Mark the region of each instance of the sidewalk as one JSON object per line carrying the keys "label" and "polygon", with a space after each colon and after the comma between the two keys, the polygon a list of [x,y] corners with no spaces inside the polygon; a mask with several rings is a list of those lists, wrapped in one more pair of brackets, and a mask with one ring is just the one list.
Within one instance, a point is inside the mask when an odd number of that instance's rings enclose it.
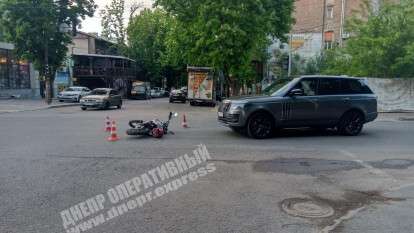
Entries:
{"label": "sidewalk", "polygon": [[414,121],[414,112],[402,112],[398,113],[392,112],[394,113],[379,113],[379,115],[377,119],[377,121]]}
{"label": "sidewalk", "polygon": [[53,101],[51,105],[47,105],[43,99],[34,100],[30,99],[0,99],[0,114],[5,113],[10,113],[28,111],[34,111],[46,109],[57,108],[75,106],[79,105],[79,103],[65,102],[62,103],[57,101],[58,100],[53,100]]}

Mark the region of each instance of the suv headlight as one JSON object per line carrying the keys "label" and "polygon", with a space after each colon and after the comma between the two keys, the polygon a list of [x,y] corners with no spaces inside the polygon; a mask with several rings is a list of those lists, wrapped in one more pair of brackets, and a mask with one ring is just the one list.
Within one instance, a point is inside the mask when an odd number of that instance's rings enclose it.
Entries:
{"label": "suv headlight", "polygon": [[240,113],[243,109],[244,108],[244,104],[239,104],[231,103],[231,105],[229,111],[230,114]]}

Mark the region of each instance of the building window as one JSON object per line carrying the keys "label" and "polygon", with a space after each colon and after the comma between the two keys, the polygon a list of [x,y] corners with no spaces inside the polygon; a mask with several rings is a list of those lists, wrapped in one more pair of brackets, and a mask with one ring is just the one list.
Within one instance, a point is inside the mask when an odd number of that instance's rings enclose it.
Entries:
{"label": "building window", "polygon": [[12,56],[12,51],[4,49],[0,49],[0,89],[26,89],[30,88],[30,67],[28,63],[24,61],[16,59]]}
{"label": "building window", "polygon": [[326,15],[327,19],[333,19],[334,17],[334,10],[333,6],[327,6],[326,9]]}
{"label": "building window", "polygon": [[332,49],[333,47],[333,42],[329,41],[325,41],[324,48],[327,49]]}
{"label": "building window", "polygon": [[324,45],[325,49],[329,49],[333,48],[334,44],[334,32],[332,31],[326,31],[324,34]]}
{"label": "building window", "polygon": [[9,85],[8,72],[8,50],[2,49],[0,49],[0,89],[8,89]]}

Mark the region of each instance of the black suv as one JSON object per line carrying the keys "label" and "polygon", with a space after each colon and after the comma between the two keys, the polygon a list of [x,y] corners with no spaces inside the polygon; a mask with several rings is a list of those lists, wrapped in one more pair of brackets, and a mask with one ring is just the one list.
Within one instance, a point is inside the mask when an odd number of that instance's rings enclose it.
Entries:
{"label": "black suv", "polygon": [[219,121],[229,127],[238,132],[247,132],[250,137],[261,139],[269,137],[275,128],[317,127],[318,128],[336,128],[340,134],[354,136],[360,133],[365,123],[375,120],[377,117],[377,98],[367,85],[364,79],[353,78],[338,76],[304,76],[293,80],[281,88],[270,96],[250,97],[226,100],[219,106],[218,117]]}

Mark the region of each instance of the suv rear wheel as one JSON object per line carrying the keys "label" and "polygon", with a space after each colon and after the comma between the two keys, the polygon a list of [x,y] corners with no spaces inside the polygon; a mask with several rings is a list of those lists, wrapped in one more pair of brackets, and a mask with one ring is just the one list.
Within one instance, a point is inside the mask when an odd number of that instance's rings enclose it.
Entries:
{"label": "suv rear wheel", "polygon": [[253,138],[260,139],[262,139],[270,137],[273,131],[274,127],[273,118],[268,114],[261,112],[257,113],[256,113],[250,117],[250,118],[247,125],[247,131],[249,136]]}
{"label": "suv rear wheel", "polygon": [[358,135],[362,131],[364,123],[364,118],[363,114],[357,111],[352,111],[345,113],[342,117],[338,125],[338,130],[340,134],[350,136],[354,136]]}

